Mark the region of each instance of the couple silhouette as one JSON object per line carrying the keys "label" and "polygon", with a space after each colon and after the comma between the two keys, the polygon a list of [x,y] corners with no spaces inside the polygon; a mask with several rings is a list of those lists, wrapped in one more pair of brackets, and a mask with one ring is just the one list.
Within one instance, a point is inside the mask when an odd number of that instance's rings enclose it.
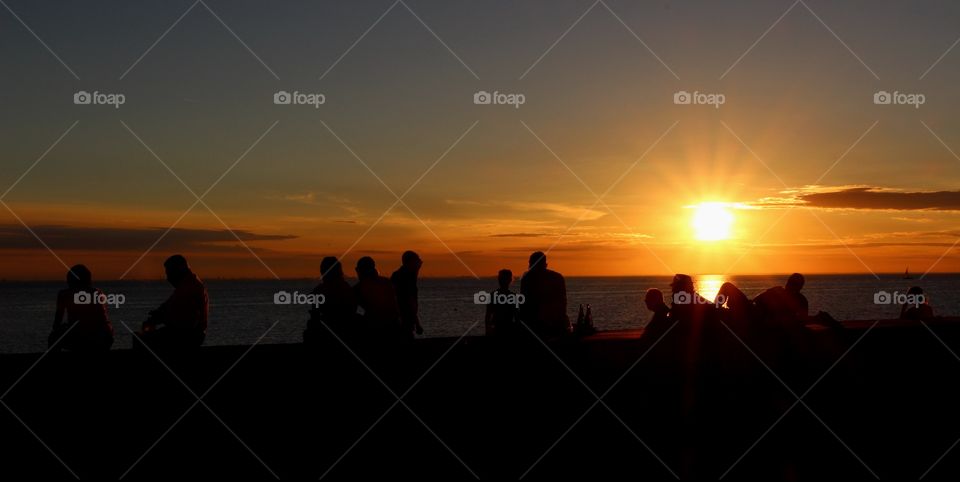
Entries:
{"label": "couple silhouette", "polygon": [[[173,255],[164,262],[166,278],[174,290],[167,300],[150,312],[140,331],[134,333],[134,348],[138,350],[150,350],[156,352],[180,351],[199,347],[205,339],[208,318],[209,300],[205,285],[191,269],[185,257],[181,255]],[[48,338],[49,349],[84,352],[109,350],[114,340],[114,329],[108,315],[107,296],[93,285],[93,275],[85,265],[79,264],[70,268],[66,276],[67,287],[58,293],[53,328]]]}

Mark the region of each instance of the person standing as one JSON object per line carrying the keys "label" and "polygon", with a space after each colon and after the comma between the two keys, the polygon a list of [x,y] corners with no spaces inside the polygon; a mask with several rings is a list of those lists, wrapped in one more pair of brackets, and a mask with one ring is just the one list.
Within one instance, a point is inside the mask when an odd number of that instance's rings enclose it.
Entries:
{"label": "person standing", "polygon": [[393,272],[390,279],[394,286],[396,293],[401,325],[401,337],[406,338],[413,338],[414,333],[422,335],[423,331],[419,317],[418,290],[418,275],[423,263],[417,252],[408,250],[403,253],[401,259],[402,263],[400,268]]}
{"label": "person standing", "polygon": [[346,280],[340,261],[336,257],[328,256],[321,261],[321,282],[313,289],[312,294],[323,296],[323,303],[309,310],[310,315],[304,335],[304,343],[326,339],[329,329],[339,338],[352,338],[356,330],[356,318],[357,304],[354,290]]}
{"label": "person standing", "polygon": [[359,281],[353,286],[357,305],[363,313],[360,319],[362,323],[362,331],[366,333],[368,338],[374,340],[395,340],[400,331],[399,316],[399,310],[395,288],[389,279],[379,274],[374,259],[368,256],[364,256],[358,260],[355,270]]}
{"label": "person standing", "polygon": [[516,294],[509,289],[513,281],[513,272],[508,269],[503,269],[498,272],[498,288],[493,292],[491,301],[486,305],[485,316],[485,329],[488,336],[508,337],[516,335],[518,329],[519,313],[518,305],[511,304],[507,302],[497,302],[497,300],[504,300],[508,301],[517,299]]}
{"label": "person standing", "polygon": [[521,320],[540,337],[551,338],[569,333],[570,324],[566,309],[567,301],[565,279],[559,272],[547,269],[547,258],[543,252],[537,251],[530,255],[528,262],[528,270],[521,279],[520,291],[524,298],[524,303],[520,308]]}

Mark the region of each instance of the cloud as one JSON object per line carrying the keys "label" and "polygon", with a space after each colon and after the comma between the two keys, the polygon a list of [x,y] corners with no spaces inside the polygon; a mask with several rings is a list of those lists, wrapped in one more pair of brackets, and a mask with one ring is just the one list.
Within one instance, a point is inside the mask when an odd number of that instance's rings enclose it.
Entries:
{"label": "cloud", "polygon": [[935,220],[928,218],[912,218],[904,216],[890,218],[893,220],[906,222],[925,223],[930,223]]}
{"label": "cloud", "polygon": [[929,231],[916,233],[915,235],[920,236],[947,237],[950,238],[960,237],[960,230],[941,230],[939,231]]}
{"label": "cloud", "polygon": [[285,194],[277,196],[268,196],[268,199],[276,199],[314,206],[322,206],[339,208],[349,215],[360,216],[364,214],[364,212],[357,202],[349,198],[329,193],[308,191],[309,192]]}
{"label": "cloud", "polygon": [[489,237],[498,238],[528,238],[543,237],[548,235],[544,233],[524,233],[509,233],[495,234],[489,235]]}
{"label": "cloud", "polygon": [[558,203],[536,202],[502,202],[503,206],[519,211],[530,211],[548,213],[558,217],[572,219],[581,219],[584,221],[590,221],[606,216],[607,212],[594,209],[590,209],[579,206]]}
{"label": "cloud", "polygon": [[287,194],[279,197],[284,200],[297,202],[307,204],[317,204],[317,194],[313,192],[305,192],[307,193],[293,194]]}
{"label": "cloud", "polygon": [[[36,235],[53,250],[112,251],[129,251],[146,250],[163,235],[167,228],[121,228],[87,227],[56,225],[39,225],[30,227]],[[211,252],[220,251],[235,251],[239,243],[238,238],[244,242],[289,240],[298,237],[293,235],[268,235],[239,230],[234,231],[205,229],[173,228],[157,244],[153,249],[163,251]],[[0,249],[43,249],[43,245],[38,242],[31,233],[22,226],[17,224],[0,225]]]}
{"label": "cloud", "polygon": [[907,191],[888,189],[876,187],[857,187],[828,192],[817,192],[799,195],[799,199],[810,207],[872,210],[924,210],[947,211],[960,211],[960,191]]}
{"label": "cloud", "polygon": [[783,191],[780,196],[763,198],[752,204],[759,207],[778,207],[801,206],[823,209],[873,210],[896,211],[960,211],[960,191],[912,191],[875,186],[806,186],[798,189]]}
{"label": "cloud", "polygon": [[449,205],[491,208],[500,213],[504,208],[516,212],[532,212],[551,217],[586,221],[591,221],[599,219],[607,215],[606,211],[581,206],[559,203],[539,202],[500,201],[486,202],[447,199],[445,203]]}

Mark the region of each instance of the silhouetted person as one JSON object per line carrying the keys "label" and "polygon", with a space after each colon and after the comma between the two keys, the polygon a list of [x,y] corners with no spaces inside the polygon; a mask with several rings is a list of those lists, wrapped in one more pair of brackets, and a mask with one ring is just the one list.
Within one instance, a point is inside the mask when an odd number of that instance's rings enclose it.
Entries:
{"label": "silhouetted person", "polygon": [[693,279],[687,274],[676,274],[671,282],[672,300],[669,317],[677,323],[677,336],[685,340],[684,355],[688,363],[695,363],[716,353],[718,346],[717,342],[720,338],[728,335],[729,331],[720,323],[719,312],[714,302],[703,297],[696,291]]}
{"label": "silhouetted person", "polygon": [[687,321],[695,321],[700,322],[709,317],[714,317],[716,313],[714,304],[700,295],[696,292],[693,280],[689,275],[683,274],[676,274],[673,278],[670,285],[672,296],[670,313],[671,317],[676,318],[682,322]]}
{"label": "silhouetted person", "polygon": [[547,259],[545,254],[539,251],[533,253],[529,258],[529,268],[522,278],[520,290],[524,297],[524,302],[520,308],[521,318],[526,325],[538,335],[542,337],[550,337],[562,335],[568,333],[570,324],[566,309],[566,292],[565,279],[560,273],[547,269]]}
{"label": "silhouetted person", "polygon": [[334,257],[325,257],[321,262],[321,282],[313,289],[312,293],[322,295],[324,299],[322,304],[310,309],[310,317],[304,335],[304,341],[309,343],[318,337],[323,338],[331,330],[339,337],[351,337],[355,328],[357,307],[356,296],[353,289],[346,280],[341,263]]}
{"label": "silhouetted person", "polygon": [[[675,360],[681,378],[680,395],[680,405],[685,423],[691,424],[702,419],[704,413],[711,407],[716,406],[716,400],[712,395],[720,392],[712,387],[720,377],[712,377],[725,362],[718,355],[722,347],[718,342],[724,333],[729,333],[718,321],[717,311],[713,302],[704,298],[697,293],[693,279],[687,274],[676,274],[670,284],[672,300],[669,316],[675,325],[669,337],[671,342],[669,346],[673,350],[672,360]],[[706,449],[704,439],[694,438],[685,449],[684,458],[696,457]],[[681,430],[695,430],[695,425],[686,425]]]}
{"label": "silhouetted person", "polygon": [[414,334],[422,334],[423,330],[419,320],[418,289],[417,283],[419,271],[422,266],[422,260],[416,252],[407,250],[401,256],[402,266],[392,274],[390,279],[395,288],[401,323],[401,336],[412,338]]}
{"label": "silhouetted person", "polygon": [[65,349],[73,351],[85,351],[108,350],[112,345],[114,338],[114,330],[108,318],[104,292],[92,286],[92,274],[86,266],[81,264],[71,267],[66,276],[67,288],[58,292],[53,329],[47,341],[52,349]]}
{"label": "silhouetted person", "polygon": [[164,262],[167,280],[174,288],[173,294],[156,309],[151,311],[147,320],[143,323],[142,330],[135,339],[134,347],[138,346],[137,339],[154,351],[173,351],[199,347],[205,339],[208,317],[209,298],[205,285],[190,268],[185,258],[181,255],[173,255]]}
{"label": "silhouetted person", "polygon": [[740,289],[730,282],[726,282],[721,285],[715,301],[719,309],[719,313],[720,320],[727,324],[731,329],[740,334],[747,329],[754,316],[754,306],[749,298]]}
{"label": "silhouetted person", "polygon": [[654,342],[658,340],[669,328],[672,322],[669,316],[670,308],[664,301],[663,294],[659,289],[651,288],[646,291],[644,298],[644,302],[647,309],[652,312],[652,319],[645,325],[643,337]]}
{"label": "silhouetted person", "polygon": [[358,260],[355,268],[358,278],[358,283],[353,287],[359,309],[363,310],[362,320],[364,327],[373,338],[380,339],[397,338],[400,334],[400,315],[394,285],[388,278],[379,275],[374,260],[370,257],[363,257]]}
{"label": "silhouetted person", "polygon": [[763,317],[769,321],[782,322],[794,322],[805,323],[809,317],[809,307],[806,297],[800,292],[805,283],[804,277],[798,273],[793,273],[788,279],[784,287],[771,287],[753,299]]}
{"label": "silhouetted person", "polygon": [[[486,305],[485,318],[486,335],[503,336],[515,335],[519,328],[520,315],[518,307],[513,304],[492,302]],[[513,281],[513,272],[508,269],[503,269],[498,272],[498,287],[492,294],[492,300],[509,300],[516,299],[516,294],[509,289]]]}
{"label": "silhouetted person", "polygon": [[913,296],[915,301],[922,296],[922,301],[919,303],[909,303],[904,303],[901,308],[900,319],[909,320],[920,320],[927,321],[934,318],[934,313],[929,301],[924,294],[922,288],[915,286],[908,290],[908,296]]}
{"label": "silhouetted person", "polygon": [[787,293],[791,303],[790,308],[798,317],[806,318],[809,314],[809,304],[807,298],[800,292],[805,284],[805,279],[803,275],[799,273],[793,273],[788,279],[784,287]]}
{"label": "silhouetted person", "polygon": [[[737,372],[742,373],[755,368],[754,353],[758,356],[765,356],[764,360],[769,359],[768,352],[772,350],[779,351],[776,334],[780,330],[770,329],[768,325],[756,323],[758,317],[756,307],[747,295],[731,282],[724,282],[719,289],[715,301],[717,316],[721,323],[720,328],[716,330],[714,345],[723,361],[724,376],[738,377]],[[752,348],[746,351],[744,344]]]}

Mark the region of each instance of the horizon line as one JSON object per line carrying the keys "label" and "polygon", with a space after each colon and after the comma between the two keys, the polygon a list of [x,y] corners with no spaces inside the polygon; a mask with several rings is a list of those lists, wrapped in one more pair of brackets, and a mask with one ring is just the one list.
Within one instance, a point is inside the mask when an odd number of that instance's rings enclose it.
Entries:
{"label": "horizon line", "polygon": [[[320,276],[298,276],[281,278],[269,277],[199,277],[203,280],[250,281],[314,280],[318,280]],[[904,272],[813,272],[811,273],[800,273],[806,276],[903,276]],[[564,275],[565,278],[630,278],[671,277],[675,274],[644,274],[610,275],[596,274],[598,275]],[[695,278],[703,276],[752,277],[790,276],[791,272],[779,272],[775,273],[722,274],[718,273],[685,273]],[[0,278],[0,283],[23,282],[61,282],[63,278]],[[94,280],[96,282],[112,282],[123,281],[134,282],[167,281],[162,278],[137,278],[115,279],[106,278]],[[470,275],[442,276],[426,276],[420,275],[419,279],[478,279]],[[918,280],[931,275],[958,275],[960,272],[954,271],[933,271],[910,278]],[[497,275],[491,274],[488,278],[494,279]],[[345,276],[349,279],[354,279],[356,276]]]}

